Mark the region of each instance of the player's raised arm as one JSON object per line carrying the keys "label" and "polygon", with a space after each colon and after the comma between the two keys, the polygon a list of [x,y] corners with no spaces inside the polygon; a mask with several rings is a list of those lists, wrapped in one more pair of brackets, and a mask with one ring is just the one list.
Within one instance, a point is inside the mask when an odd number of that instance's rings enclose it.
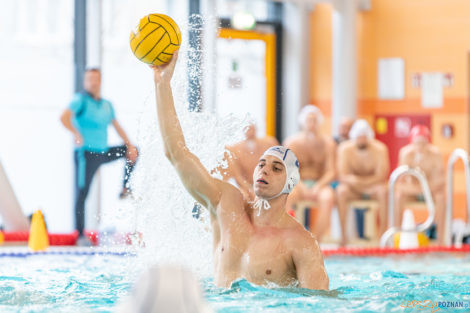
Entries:
{"label": "player's raised arm", "polygon": [[176,64],[177,56],[177,51],[169,63],[161,66],[153,66],[156,96],[157,110],[158,119],[166,156],[177,171],[185,187],[197,201],[212,211],[216,208],[220,198],[221,192],[221,182],[213,178],[201,163],[199,159],[187,148],[181,127],[175,110],[172,92],[170,84]]}

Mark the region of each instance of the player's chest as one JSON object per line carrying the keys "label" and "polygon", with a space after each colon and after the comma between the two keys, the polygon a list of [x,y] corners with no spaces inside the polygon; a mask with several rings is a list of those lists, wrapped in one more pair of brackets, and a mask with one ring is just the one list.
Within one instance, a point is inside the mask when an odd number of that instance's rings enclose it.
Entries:
{"label": "player's chest", "polygon": [[293,267],[291,253],[290,251],[283,242],[282,238],[265,234],[255,234],[248,240],[240,259],[240,270],[243,276],[244,276],[251,281],[262,283],[266,281],[271,281],[279,283],[283,282],[288,275],[289,277]]}
{"label": "player's chest", "polygon": [[323,142],[319,141],[312,141],[312,142],[304,146],[298,156],[300,164],[309,164],[311,165],[317,163],[323,163],[326,159],[326,146]]}
{"label": "player's chest", "polygon": [[367,152],[356,152],[350,156],[349,161],[350,166],[355,174],[364,175],[372,174],[375,170],[377,161],[375,156],[371,153]]}
{"label": "player's chest", "polygon": [[408,163],[412,167],[418,167],[428,175],[428,173],[430,173],[435,169],[435,165],[432,159],[429,155],[427,156],[423,154],[417,153],[416,153],[412,155],[411,156]]}

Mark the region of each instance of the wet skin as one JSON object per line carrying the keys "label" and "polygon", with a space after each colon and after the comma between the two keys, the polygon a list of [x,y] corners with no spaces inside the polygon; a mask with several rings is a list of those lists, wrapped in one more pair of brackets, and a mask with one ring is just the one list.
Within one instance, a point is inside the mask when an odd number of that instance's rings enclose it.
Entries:
{"label": "wet skin", "polygon": [[300,225],[287,214],[285,209],[287,194],[279,195],[286,181],[286,170],[278,158],[268,156],[261,160],[254,172],[254,191],[257,197],[268,199],[272,209],[262,211],[259,215],[253,210],[252,205],[245,200],[240,190],[228,183],[212,177],[196,156],[187,148],[182,130],[175,110],[170,82],[173,74],[177,58],[176,52],[170,63],[162,66],[153,66],[158,120],[166,156],[176,170],[186,189],[195,199],[211,212],[211,220],[213,231],[214,267],[214,280],[218,286],[229,287],[235,279],[243,277],[252,282],[260,284],[271,282],[284,286],[296,280],[302,288],[319,289],[328,289],[328,277],[324,268],[323,259],[316,240]]}

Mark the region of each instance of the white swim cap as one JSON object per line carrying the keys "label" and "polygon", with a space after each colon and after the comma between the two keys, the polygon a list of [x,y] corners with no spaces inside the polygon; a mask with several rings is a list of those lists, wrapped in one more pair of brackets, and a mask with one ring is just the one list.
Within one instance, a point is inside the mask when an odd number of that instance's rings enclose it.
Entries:
{"label": "white swim cap", "polygon": [[[282,162],[285,167],[286,171],[286,181],[283,190],[278,194],[270,198],[266,199],[260,198],[257,195],[255,199],[252,203],[254,208],[258,210],[258,217],[260,214],[262,208],[268,211],[271,207],[268,201],[277,197],[282,194],[289,194],[297,184],[300,180],[299,167],[299,163],[297,158],[293,151],[289,149],[282,146],[273,146],[266,150],[260,158],[269,155],[273,156],[277,158]],[[256,181],[255,173],[253,173],[253,181]]]}
{"label": "white swim cap", "polygon": [[286,169],[286,181],[283,189],[279,195],[284,193],[289,194],[295,186],[296,186],[300,179],[299,168],[299,163],[297,158],[293,151],[289,149],[282,146],[273,146],[266,150],[261,158],[264,156],[269,155],[273,156],[279,159],[284,165]]}
{"label": "white swim cap", "polygon": [[360,136],[365,136],[370,139],[373,139],[375,135],[373,130],[372,130],[367,121],[363,119],[358,119],[360,120],[355,121],[349,133],[349,138],[354,140]]}
{"label": "white swim cap", "polygon": [[147,270],[143,274],[136,283],[130,295],[118,307],[116,313],[183,313],[187,312],[202,313],[214,313],[204,300],[199,284],[194,275],[189,271],[178,266],[166,265],[161,266],[154,266]]}
{"label": "white swim cap", "polygon": [[306,121],[308,115],[312,113],[316,115],[318,124],[322,124],[323,122],[323,115],[320,109],[314,105],[308,104],[303,107],[299,113],[298,117],[298,121],[300,125],[304,125]]}

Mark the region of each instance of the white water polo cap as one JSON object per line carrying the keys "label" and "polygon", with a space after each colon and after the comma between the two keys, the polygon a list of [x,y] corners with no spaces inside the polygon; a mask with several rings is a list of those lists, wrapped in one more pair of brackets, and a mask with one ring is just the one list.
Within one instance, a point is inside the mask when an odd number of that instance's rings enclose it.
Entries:
{"label": "white water polo cap", "polygon": [[297,158],[293,151],[289,149],[282,146],[273,146],[266,150],[261,158],[264,156],[270,155],[275,157],[279,159],[284,164],[286,171],[286,181],[283,190],[276,197],[282,194],[289,194],[298,183],[300,179],[299,168],[299,163]]}
{"label": "white water polo cap", "polygon": [[373,139],[375,135],[374,132],[366,120],[362,119],[358,119],[360,120],[355,121],[349,133],[349,138],[354,140],[361,136],[365,136],[370,139]]}
{"label": "white water polo cap", "polygon": [[322,124],[324,119],[323,115],[320,109],[314,105],[308,104],[303,107],[300,111],[298,116],[298,120],[299,124],[303,126],[306,122],[307,118],[309,114],[315,114],[316,118],[318,124]]}
{"label": "white water polo cap", "polygon": [[[274,199],[282,194],[289,194],[297,184],[300,180],[299,167],[299,163],[297,158],[293,152],[289,149],[282,146],[273,146],[266,150],[263,154],[260,159],[268,155],[273,156],[277,158],[282,162],[285,167],[286,171],[286,181],[283,190],[278,194],[272,197],[266,199],[256,196],[254,201],[252,202],[254,209],[258,209],[258,217],[261,213],[261,209],[267,210],[271,207],[268,200]],[[255,173],[253,173],[253,181],[256,181]]]}
{"label": "white water polo cap", "polygon": [[115,313],[185,313],[189,312],[194,313],[214,313],[213,309],[205,301],[197,279],[191,272],[179,266],[173,265],[154,265],[140,276],[129,295],[119,304]]}

